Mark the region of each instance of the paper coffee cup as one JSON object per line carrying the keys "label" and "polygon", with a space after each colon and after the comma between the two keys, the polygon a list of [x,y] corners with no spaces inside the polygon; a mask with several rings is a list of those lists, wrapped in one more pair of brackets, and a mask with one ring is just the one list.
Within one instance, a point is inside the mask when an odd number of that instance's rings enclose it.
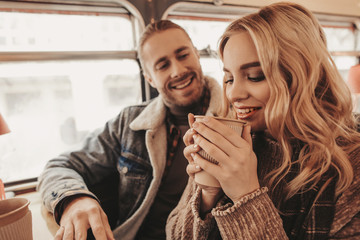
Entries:
{"label": "paper coffee cup", "polygon": [[[210,174],[204,171],[202,171],[195,174],[195,182],[200,185],[214,187],[220,187],[220,184],[217,179]],[[219,117],[212,117],[221,122],[225,125],[229,127],[239,134],[241,137],[243,129],[243,128],[246,123],[246,122],[240,120],[227,118]],[[201,156],[205,159],[212,163],[217,164],[219,163],[211,156],[208,153],[201,149],[198,153]],[[205,117],[206,116],[197,115],[195,117],[194,115],[196,121]]]}
{"label": "paper coffee cup", "polygon": [[0,200],[0,239],[13,240],[33,240],[32,231],[32,217],[31,212],[28,207],[30,201],[24,198],[10,198],[12,199]]}

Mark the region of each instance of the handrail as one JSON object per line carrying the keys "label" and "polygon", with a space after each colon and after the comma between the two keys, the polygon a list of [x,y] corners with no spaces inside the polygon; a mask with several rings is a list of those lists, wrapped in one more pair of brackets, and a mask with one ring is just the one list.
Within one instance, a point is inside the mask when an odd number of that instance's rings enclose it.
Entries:
{"label": "handrail", "polygon": [[[137,53],[134,49],[133,51],[65,51],[63,52],[59,51],[37,52],[0,52],[0,62],[23,61],[37,61],[60,60],[66,60],[71,59],[75,60],[94,59],[137,59]],[[351,56],[360,57],[360,51],[332,51],[329,53],[333,56]],[[208,47],[203,49],[199,50],[201,57],[216,57],[217,55],[216,51],[213,50]]]}
{"label": "handrail", "polygon": [[58,51],[24,52],[0,52],[0,62],[21,61],[38,61],[59,60],[64,60],[75,59],[79,60],[84,59],[136,59],[137,55],[136,50],[132,51]]}
{"label": "handrail", "polygon": [[9,182],[5,182],[4,184],[6,193],[13,193],[11,194],[15,196],[17,195],[36,191],[37,182],[38,178],[36,176],[35,178],[31,178],[20,180]]}
{"label": "handrail", "polygon": [[37,182],[38,178],[36,177],[34,178],[29,178],[15,181],[7,182],[4,183],[5,188],[7,189],[11,187],[20,185],[25,184],[34,183],[32,182]]}
{"label": "handrail", "polygon": [[332,51],[329,53],[333,56],[351,56],[360,57],[360,51]]}

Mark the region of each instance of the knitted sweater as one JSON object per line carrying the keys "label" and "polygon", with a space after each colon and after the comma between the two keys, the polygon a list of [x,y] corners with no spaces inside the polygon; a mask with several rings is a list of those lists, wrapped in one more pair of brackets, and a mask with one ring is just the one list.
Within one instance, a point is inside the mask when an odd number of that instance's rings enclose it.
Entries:
{"label": "knitted sweater", "polygon": [[[194,183],[193,179],[190,178],[184,193],[178,205],[169,216],[166,229],[167,239],[175,240],[180,239],[197,239],[195,240],[207,239],[289,239],[290,233],[286,232],[283,226],[283,221],[275,205],[279,199],[271,199],[267,192],[267,188],[263,187],[254,192],[243,197],[240,201],[233,203],[223,200],[218,202],[216,207],[201,220],[199,211],[201,196],[201,189]],[[360,146],[356,151],[351,154],[350,159],[353,164],[354,174],[353,184],[342,194],[336,199],[335,204],[334,217],[328,234],[329,239],[360,239]],[[280,154],[274,150],[275,142],[270,140],[269,148],[262,152],[258,156],[259,165],[264,169],[268,169],[269,164],[276,162],[276,157],[280,159]],[[268,170],[258,172],[261,186],[265,186],[261,179]],[[268,160],[268,163],[261,163],[262,156]],[[310,216],[315,215],[315,213],[311,213]],[[303,222],[300,225],[308,223]]]}

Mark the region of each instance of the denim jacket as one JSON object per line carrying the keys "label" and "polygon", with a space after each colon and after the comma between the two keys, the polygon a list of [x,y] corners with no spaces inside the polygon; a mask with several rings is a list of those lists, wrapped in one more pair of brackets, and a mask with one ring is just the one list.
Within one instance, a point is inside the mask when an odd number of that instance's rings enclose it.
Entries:
{"label": "denim jacket", "polygon": [[[56,210],[63,199],[75,195],[82,194],[94,197],[101,203],[103,197],[101,193],[96,195],[91,191],[90,187],[107,179],[109,175],[115,173],[118,177],[117,191],[118,209],[116,226],[113,232],[116,239],[134,239],[136,234],[151,206],[159,188],[165,167],[167,148],[167,137],[165,120],[166,114],[166,108],[160,95],[154,100],[141,104],[128,107],[122,110],[117,117],[107,122],[105,126],[100,130],[93,132],[80,150],[65,153],[49,161],[39,179],[38,189],[41,194],[45,207],[54,214],[56,221],[60,220]],[[213,79],[206,77],[207,84],[210,90],[210,103],[206,115],[215,115],[218,110],[221,99],[221,89],[217,82]]]}

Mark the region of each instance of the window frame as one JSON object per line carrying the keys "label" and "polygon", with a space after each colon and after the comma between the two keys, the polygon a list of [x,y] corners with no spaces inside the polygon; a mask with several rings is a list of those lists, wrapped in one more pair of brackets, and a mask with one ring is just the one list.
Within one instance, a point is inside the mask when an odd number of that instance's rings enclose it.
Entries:
{"label": "window frame", "polygon": [[[48,61],[57,60],[61,61],[86,60],[124,60],[126,59],[135,60],[141,69],[137,56],[136,46],[139,35],[144,28],[144,21],[138,11],[131,4],[124,0],[116,0],[108,2],[83,0],[84,1],[76,1],[38,0],[36,1],[30,0],[16,1],[0,1],[0,10],[4,12],[10,12],[41,13],[82,14],[107,15],[123,17],[129,19],[133,28],[134,50],[106,51],[0,51],[0,63],[13,62]],[[37,177],[33,178],[28,178],[12,181],[4,182],[6,192],[11,192],[16,195],[25,193],[35,191],[36,187]],[[148,95],[142,79],[140,88],[142,93],[142,101]]]}
{"label": "window frame", "polygon": [[[0,9],[26,9],[29,11],[57,11],[96,12],[100,11],[104,14],[123,14],[129,17],[134,27],[134,46],[137,46],[137,41],[141,33],[145,27],[145,23],[143,16],[148,16],[144,13],[142,13],[134,6],[147,2],[152,2],[148,0],[135,0],[132,2],[125,0],[110,0],[108,1],[94,0],[20,0],[6,1],[2,0],[0,3]],[[212,20],[226,19],[231,20],[238,17],[242,14],[246,14],[257,11],[260,8],[251,6],[228,4],[224,4],[216,5],[215,3],[220,1],[207,2],[205,1],[181,1],[173,0],[174,3],[163,12],[161,19],[165,19],[172,15],[176,15],[189,19],[214,19]],[[51,51],[45,52],[0,52],[0,62],[25,61],[71,60],[112,59],[129,59],[136,60],[140,66],[135,49],[130,51],[73,51],[55,52]],[[351,23],[357,33],[356,36],[360,38],[360,16],[344,16],[333,14],[315,13],[322,24],[338,22],[343,22]],[[20,192],[26,192],[30,189],[35,189],[34,185],[38,178],[31,178],[8,182],[4,183],[6,188],[13,190],[13,188],[19,189],[19,185],[32,185],[24,189],[20,188]],[[151,89],[140,73],[141,81],[142,101],[151,99]],[[329,52],[333,56],[356,56],[360,60],[360,50],[358,51],[337,51]],[[206,57],[215,58],[217,54],[216,50],[207,48],[199,50],[201,57]],[[155,6],[150,4],[149,6]]]}
{"label": "window frame", "polygon": [[[117,7],[103,6],[99,3],[93,2],[90,6],[88,1],[81,1],[82,3],[71,1],[66,2],[66,4],[62,1],[40,1],[40,3],[25,2],[25,3],[16,2],[0,1],[1,11],[11,11],[16,10],[17,12],[40,13],[82,14],[91,14],[112,15],[125,17],[130,20],[133,26],[137,23],[138,17],[132,16],[130,12],[123,7],[119,5]],[[0,52],[0,62],[23,61],[37,61],[60,60],[90,60],[94,59],[98,60],[107,59],[131,59],[136,60],[137,58],[136,49],[129,51],[27,51],[5,52]],[[136,39],[136,35],[140,33],[135,33],[133,39]],[[136,40],[134,40],[134,46],[136,46]]]}

